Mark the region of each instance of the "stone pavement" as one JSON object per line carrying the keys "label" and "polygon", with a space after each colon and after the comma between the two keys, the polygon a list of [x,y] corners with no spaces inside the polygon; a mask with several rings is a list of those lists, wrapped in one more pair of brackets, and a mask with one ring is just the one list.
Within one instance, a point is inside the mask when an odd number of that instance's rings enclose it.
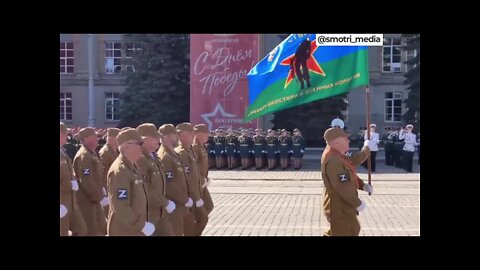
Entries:
{"label": "stone pavement", "polygon": [[[321,208],[324,187],[318,167],[319,162],[308,164],[300,171],[257,171],[253,170],[245,171],[240,170],[226,171],[210,171],[209,176],[215,180],[210,187],[215,206],[203,235],[208,236],[320,236],[329,227]],[[374,187],[374,193],[370,197],[367,193],[359,191],[361,199],[365,202],[367,207],[358,217],[362,228],[360,235],[365,236],[420,236],[420,173],[404,173],[400,169],[388,167],[383,164],[378,164],[378,173],[372,173],[372,183]],[[365,173],[358,173],[363,180],[368,178]],[[415,171],[420,171],[417,164]],[[365,171],[361,168],[359,172]]]}

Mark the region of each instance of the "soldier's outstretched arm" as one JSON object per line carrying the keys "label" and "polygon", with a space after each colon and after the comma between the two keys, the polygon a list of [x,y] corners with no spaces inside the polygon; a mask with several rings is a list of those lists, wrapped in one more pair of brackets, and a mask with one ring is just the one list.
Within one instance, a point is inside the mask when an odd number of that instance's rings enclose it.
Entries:
{"label": "soldier's outstretched arm", "polygon": [[354,184],[355,179],[349,179],[349,175],[347,171],[341,163],[333,162],[329,161],[326,165],[325,169],[326,169],[327,176],[330,183],[333,188],[344,200],[348,204],[354,207],[357,207],[361,205],[361,202],[356,192],[355,182]]}
{"label": "soldier's outstretched arm", "polygon": [[108,173],[110,165],[114,162],[113,161],[109,156],[106,151],[100,151],[99,154],[99,156],[103,166],[105,175]]}
{"label": "soldier's outstretched arm", "polygon": [[93,174],[94,165],[94,161],[91,156],[87,155],[81,155],[76,159],[74,163],[75,171],[77,179],[80,179],[80,187],[86,194],[91,201],[95,202],[99,202],[103,199],[103,195],[100,188],[100,190],[95,182]]}
{"label": "soldier's outstretched arm", "polygon": [[185,171],[185,177],[188,183],[187,188],[188,195],[193,199],[191,200],[197,201],[201,198],[197,195],[200,195],[194,190],[199,187],[197,186],[199,185],[195,185],[195,183],[191,183],[190,180],[196,181],[198,179],[192,179],[192,172],[189,171],[193,169],[192,168],[190,164],[189,154],[188,153],[185,149],[180,149],[177,153],[184,167]]}
{"label": "soldier's outstretched arm", "polygon": [[152,178],[153,170],[149,168],[149,166],[147,158],[143,157],[137,162],[141,172],[144,176],[145,177],[145,181],[144,181],[146,189],[148,201],[149,205],[151,205],[157,208],[162,208],[164,203],[162,199],[163,195],[155,191],[159,190],[155,186],[159,183],[153,183]]}
{"label": "soldier's outstretched arm", "polygon": [[116,214],[119,221],[123,223],[127,227],[133,228],[141,232],[146,222],[142,220],[140,215],[133,210],[131,206],[132,194],[131,183],[126,177],[122,177],[122,175],[114,172],[110,172],[107,178],[108,184],[108,193],[109,199]]}
{"label": "soldier's outstretched arm", "polygon": [[188,202],[188,197],[180,196],[181,192],[179,189],[178,184],[173,181],[179,181],[179,174],[184,172],[178,170],[176,162],[173,159],[165,158],[160,160],[164,166],[165,171],[166,189],[166,197],[171,200],[177,204],[183,205]]}
{"label": "soldier's outstretched arm", "polygon": [[351,155],[350,157],[347,157],[352,163],[354,166],[357,166],[363,163],[370,155],[370,149],[366,144],[361,150],[361,151]]}
{"label": "soldier's outstretched arm", "polygon": [[[199,170],[200,176],[203,177],[207,175],[208,173],[202,165],[201,167],[200,161],[201,160],[197,159],[197,166]],[[206,158],[208,159],[208,154],[207,157],[202,157],[201,154],[202,156],[201,147],[203,146],[198,145],[194,145],[193,150],[195,153],[195,154],[197,157]]]}

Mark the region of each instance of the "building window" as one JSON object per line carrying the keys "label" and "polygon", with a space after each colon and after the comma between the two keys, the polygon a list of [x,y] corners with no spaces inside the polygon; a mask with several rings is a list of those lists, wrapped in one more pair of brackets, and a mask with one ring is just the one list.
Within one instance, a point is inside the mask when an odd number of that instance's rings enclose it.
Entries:
{"label": "building window", "polygon": [[133,64],[132,55],[133,57],[134,52],[142,50],[136,44],[132,43],[125,43],[125,55],[126,63],[130,63],[129,64],[125,64],[125,70],[128,72],[136,72],[135,67]]}
{"label": "building window", "polygon": [[[407,59],[405,60],[409,61],[413,59],[415,56],[416,58],[416,50],[410,50],[406,51],[406,57]],[[414,68],[415,68],[416,65],[405,64],[405,71],[407,72]]]}
{"label": "building window", "polygon": [[60,96],[60,119],[61,121],[65,121],[72,120],[72,94],[70,93],[62,93],[61,91]]}
{"label": "building window", "polygon": [[121,42],[106,42],[105,45],[105,73],[108,74],[120,73],[121,71],[121,58],[122,60]]}
{"label": "building window", "polygon": [[74,73],[74,49],[73,42],[60,42],[60,74],[69,74]]}
{"label": "building window", "polygon": [[392,72],[399,73],[402,71],[401,68],[401,39],[399,38],[384,38],[383,53],[383,71],[386,72]]}
{"label": "building window", "polygon": [[385,122],[400,122],[402,117],[402,105],[403,97],[402,92],[386,92],[385,95]]}
{"label": "building window", "polygon": [[119,93],[112,92],[108,92],[106,93],[105,94],[105,116],[106,120],[120,120],[118,114],[119,104],[120,102],[119,97]]}

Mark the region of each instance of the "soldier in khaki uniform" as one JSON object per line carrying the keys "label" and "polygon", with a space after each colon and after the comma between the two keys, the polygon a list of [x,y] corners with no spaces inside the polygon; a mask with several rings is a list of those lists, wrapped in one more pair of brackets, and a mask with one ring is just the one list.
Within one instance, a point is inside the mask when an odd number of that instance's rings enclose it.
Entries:
{"label": "soldier in khaki uniform", "polygon": [[141,171],[144,176],[144,184],[145,184],[148,196],[148,207],[149,221],[154,224],[156,228],[154,236],[175,236],[166,212],[171,213],[175,208],[175,204],[171,201],[165,198],[166,190],[165,170],[155,151],[159,148],[160,135],[155,125],[150,123],[145,123],[137,127],[137,132],[141,135],[143,140],[142,151],[144,156],[137,162]]}
{"label": "soldier in khaki uniform", "polygon": [[208,139],[208,129],[206,125],[202,124],[194,125],[194,136],[193,149],[197,158],[198,169],[201,179],[200,183],[202,188],[201,193],[202,199],[204,202],[204,207],[207,213],[210,214],[214,207],[213,201],[207,187],[211,182],[211,181],[208,177],[209,166],[208,161],[208,156],[207,149],[204,144]]}
{"label": "soldier in khaki uniform", "polygon": [[69,229],[71,230],[73,236],[81,236],[86,234],[86,225],[77,203],[76,192],[79,188],[78,182],[74,176],[72,161],[63,148],[67,141],[67,127],[60,121],[60,236],[68,236]]}
{"label": "soldier in khaki uniform", "polygon": [[155,230],[155,226],[149,222],[147,209],[148,209],[147,193],[141,172],[136,164],[143,156],[141,148],[142,144],[142,138],[135,129],[129,128],[119,133],[117,137],[120,153],[109,169],[107,181],[109,199],[112,202],[108,218],[108,236],[149,236],[153,234]]}
{"label": "soldier in khaki uniform", "polygon": [[174,202],[176,208],[169,216],[170,222],[174,231],[177,236],[183,236],[185,227],[190,228],[194,226],[194,221],[191,217],[191,208],[194,202],[188,195],[188,185],[184,168],[184,166],[178,155],[174,152],[174,145],[177,144],[177,129],[171,124],[164,124],[158,129],[161,136],[161,146],[157,153],[159,158],[165,169],[166,187],[166,198]]}
{"label": "soldier in khaki uniform", "polygon": [[349,149],[349,142],[348,135],[340,128],[328,128],[323,136],[327,143],[327,147],[322,155],[321,164],[322,177],[325,187],[323,206],[327,219],[330,224],[330,228],[325,234],[325,236],[358,236],[360,231],[360,225],[356,216],[365,208],[365,203],[359,199],[357,189],[363,190],[369,192],[373,192],[373,188],[369,185],[364,183],[356,174],[355,167],[359,165],[368,158],[370,151],[367,140],[364,146],[360,152],[353,155],[347,152]]}
{"label": "soldier in khaki uniform", "polygon": [[106,220],[101,207],[108,205],[109,202],[107,197],[103,193],[102,189],[103,183],[103,166],[98,155],[95,151],[97,144],[97,136],[93,128],[84,128],[80,130],[78,137],[82,144],[82,146],[76,154],[73,164],[75,173],[79,181],[79,189],[77,193],[78,203],[87,227],[87,236],[106,236]]}
{"label": "soldier in khaki uniform", "polygon": [[176,126],[180,142],[179,146],[174,149],[180,158],[185,168],[188,186],[188,191],[189,195],[194,201],[193,211],[191,215],[194,220],[194,227],[185,227],[184,236],[200,236],[204,229],[208,221],[208,215],[204,207],[204,202],[202,198],[202,189],[203,179],[200,174],[197,162],[198,158],[192,147],[194,127],[189,123],[182,123]]}
{"label": "soldier in khaki uniform", "polygon": [[[121,129],[115,128],[107,128],[107,137],[106,144],[100,149],[99,154],[101,160],[103,165],[104,170],[103,185],[103,192],[106,197],[107,181],[107,174],[109,169],[111,165],[117,157],[119,152],[118,151],[118,143],[116,138],[120,130]],[[106,218],[108,217],[109,207],[108,205],[102,208]]]}

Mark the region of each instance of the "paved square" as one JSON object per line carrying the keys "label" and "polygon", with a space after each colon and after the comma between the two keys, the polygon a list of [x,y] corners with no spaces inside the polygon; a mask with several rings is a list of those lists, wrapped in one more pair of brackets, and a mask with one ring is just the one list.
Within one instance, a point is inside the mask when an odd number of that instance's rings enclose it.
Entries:
{"label": "paved square", "polygon": [[[210,177],[215,179],[210,188],[215,206],[203,235],[208,236],[321,236],[329,226],[321,207],[324,188],[320,172],[312,170],[306,171],[243,171],[210,171]],[[374,193],[371,197],[366,193],[360,191],[361,199],[365,201],[367,208],[358,216],[362,228],[359,235],[366,236],[420,236],[420,173],[386,173],[372,175],[372,183],[374,187]],[[366,174],[358,173],[363,180],[367,178]]]}

